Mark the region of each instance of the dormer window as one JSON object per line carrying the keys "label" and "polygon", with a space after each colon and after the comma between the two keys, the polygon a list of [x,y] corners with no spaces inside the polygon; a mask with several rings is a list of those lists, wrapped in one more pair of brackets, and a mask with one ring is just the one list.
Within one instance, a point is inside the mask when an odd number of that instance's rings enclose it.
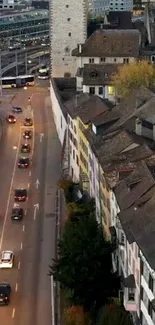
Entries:
{"label": "dormer window", "polygon": [[90,77],[93,78],[97,78],[98,76],[98,72],[97,71],[93,71],[90,73]]}
{"label": "dormer window", "polygon": [[94,63],[94,58],[89,58],[89,63]]}

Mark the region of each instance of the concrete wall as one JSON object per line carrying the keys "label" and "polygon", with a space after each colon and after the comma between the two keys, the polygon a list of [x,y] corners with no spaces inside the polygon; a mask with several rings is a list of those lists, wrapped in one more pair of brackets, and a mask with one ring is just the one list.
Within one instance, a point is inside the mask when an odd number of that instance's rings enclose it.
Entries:
{"label": "concrete wall", "polygon": [[52,104],[52,108],[53,112],[54,120],[56,127],[56,128],[61,145],[63,144],[65,132],[67,124],[66,120],[67,116],[65,109],[61,101],[61,99],[58,93],[58,92],[57,88],[53,79],[52,78],[50,85],[50,96]]}

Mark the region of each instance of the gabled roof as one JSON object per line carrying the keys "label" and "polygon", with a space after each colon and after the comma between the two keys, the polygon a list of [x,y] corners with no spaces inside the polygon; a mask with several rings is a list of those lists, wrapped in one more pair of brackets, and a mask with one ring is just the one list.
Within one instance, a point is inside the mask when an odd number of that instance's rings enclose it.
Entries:
{"label": "gabled roof", "polygon": [[118,68],[122,65],[114,64],[84,64],[83,71],[82,70],[83,81],[83,85],[102,85],[100,86],[111,84],[111,80],[112,76],[113,75],[117,72]]}
{"label": "gabled roof", "polygon": [[82,46],[81,51],[77,48],[72,51],[72,56],[93,57],[138,57],[139,55],[140,32],[137,30],[132,29],[126,30],[117,29],[115,30],[111,29],[103,30],[105,29],[95,30],[94,32],[86,41]]}

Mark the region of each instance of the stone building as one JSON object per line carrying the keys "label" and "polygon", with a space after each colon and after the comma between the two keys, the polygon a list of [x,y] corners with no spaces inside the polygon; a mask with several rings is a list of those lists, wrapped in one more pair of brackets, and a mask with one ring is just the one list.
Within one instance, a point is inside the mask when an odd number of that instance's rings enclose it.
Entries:
{"label": "stone building", "polygon": [[76,73],[76,58],[72,56],[72,50],[80,43],[84,43],[87,37],[87,6],[85,0],[71,1],[65,2],[62,0],[52,0],[50,6],[50,28],[51,50],[51,76],[55,78],[60,77],[74,77]]}

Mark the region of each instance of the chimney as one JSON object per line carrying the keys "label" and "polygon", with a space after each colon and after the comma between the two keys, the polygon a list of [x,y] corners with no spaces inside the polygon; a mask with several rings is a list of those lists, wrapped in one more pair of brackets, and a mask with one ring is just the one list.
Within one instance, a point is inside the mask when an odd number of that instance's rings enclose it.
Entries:
{"label": "chimney", "polygon": [[82,53],[82,44],[78,44],[78,49],[79,53]]}
{"label": "chimney", "polygon": [[135,129],[135,133],[140,136],[142,135],[142,121],[138,118],[136,118],[136,124]]}

